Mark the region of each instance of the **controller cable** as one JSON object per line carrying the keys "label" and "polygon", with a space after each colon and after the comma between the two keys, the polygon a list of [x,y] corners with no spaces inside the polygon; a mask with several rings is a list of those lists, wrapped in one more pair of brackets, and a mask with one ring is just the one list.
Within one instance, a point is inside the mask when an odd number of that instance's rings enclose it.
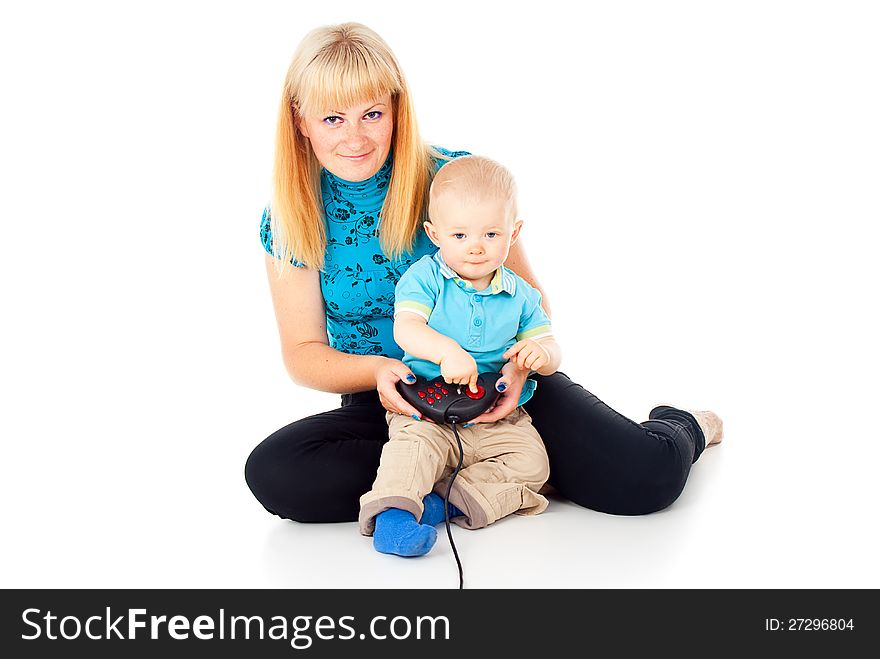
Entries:
{"label": "controller cable", "polygon": [[462,466],[463,460],[463,450],[462,443],[457,430],[458,416],[451,415],[446,419],[451,425],[457,442],[459,454],[458,463],[451,476],[444,497],[445,525],[450,544],[458,567],[459,575],[459,589],[463,589],[463,572],[462,565],[453,538],[451,530],[449,514],[449,505],[448,501],[452,485]]}

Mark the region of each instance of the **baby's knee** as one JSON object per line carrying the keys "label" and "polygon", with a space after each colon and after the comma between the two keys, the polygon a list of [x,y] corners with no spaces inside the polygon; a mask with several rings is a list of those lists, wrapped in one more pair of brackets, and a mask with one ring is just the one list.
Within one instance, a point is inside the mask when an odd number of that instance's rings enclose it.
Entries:
{"label": "baby's knee", "polygon": [[511,454],[505,462],[509,468],[516,472],[518,479],[527,484],[542,484],[549,479],[550,471],[549,459],[546,452],[534,450]]}
{"label": "baby's knee", "polygon": [[550,479],[550,469],[549,458],[546,452],[542,451],[540,454],[535,456],[535,466],[536,472],[534,481],[543,483]]}

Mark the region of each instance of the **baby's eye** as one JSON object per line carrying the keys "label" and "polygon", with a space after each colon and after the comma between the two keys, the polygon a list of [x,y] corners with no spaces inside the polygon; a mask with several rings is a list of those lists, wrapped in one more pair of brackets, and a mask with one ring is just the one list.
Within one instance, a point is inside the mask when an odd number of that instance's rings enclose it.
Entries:
{"label": "baby's eye", "polygon": [[498,236],[498,233],[496,232],[487,232],[486,235],[486,237],[491,239],[494,238]]}
{"label": "baby's eye", "polygon": [[465,234],[461,233],[457,233],[453,234],[453,236],[456,240],[460,240],[465,238]]}
{"label": "baby's eye", "polygon": [[368,120],[375,121],[381,118],[383,113],[379,111],[374,110],[369,112],[364,115],[364,118]]}
{"label": "baby's eye", "polygon": [[337,125],[342,122],[342,118],[335,115],[325,117],[322,121],[326,124],[332,126]]}

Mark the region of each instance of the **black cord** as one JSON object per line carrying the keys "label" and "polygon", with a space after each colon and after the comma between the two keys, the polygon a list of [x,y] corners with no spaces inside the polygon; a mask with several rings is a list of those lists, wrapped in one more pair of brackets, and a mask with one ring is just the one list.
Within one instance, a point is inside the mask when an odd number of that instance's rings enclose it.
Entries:
{"label": "black cord", "polygon": [[449,515],[449,505],[448,501],[454,480],[460,471],[463,461],[463,449],[461,441],[457,431],[457,425],[458,417],[450,417],[449,419],[457,442],[459,453],[458,463],[451,476],[448,484],[444,498],[444,502],[445,524],[449,540],[457,563],[459,574],[459,589],[463,589],[463,571],[461,562],[452,536]]}

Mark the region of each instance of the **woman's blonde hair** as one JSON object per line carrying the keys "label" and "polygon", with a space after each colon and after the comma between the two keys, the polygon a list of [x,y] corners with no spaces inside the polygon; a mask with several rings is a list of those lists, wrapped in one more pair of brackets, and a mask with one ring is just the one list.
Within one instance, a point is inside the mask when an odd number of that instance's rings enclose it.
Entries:
{"label": "woman's blonde hair", "polygon": [[272,201],[270,205],[274,253],[279,259],[279,269],[285,267],[293,258],[310,268],[321,269],[324,263],[326,237],[320,186],[321,167],[307,139],[296,129],[299,118],[373,100],[391,94],[394,126],[392,137],[393,167],[381,215],[380,245],[387,256],[396,257],[412,249],[415,236],[426,216],[427,195],[434,168],[433,159],[446,159],[421,141],[408,86],[398,63],[390,48],[375,32],[357,22],[316,28],[302,40],[294,55],[286,76],[277,127]]}

